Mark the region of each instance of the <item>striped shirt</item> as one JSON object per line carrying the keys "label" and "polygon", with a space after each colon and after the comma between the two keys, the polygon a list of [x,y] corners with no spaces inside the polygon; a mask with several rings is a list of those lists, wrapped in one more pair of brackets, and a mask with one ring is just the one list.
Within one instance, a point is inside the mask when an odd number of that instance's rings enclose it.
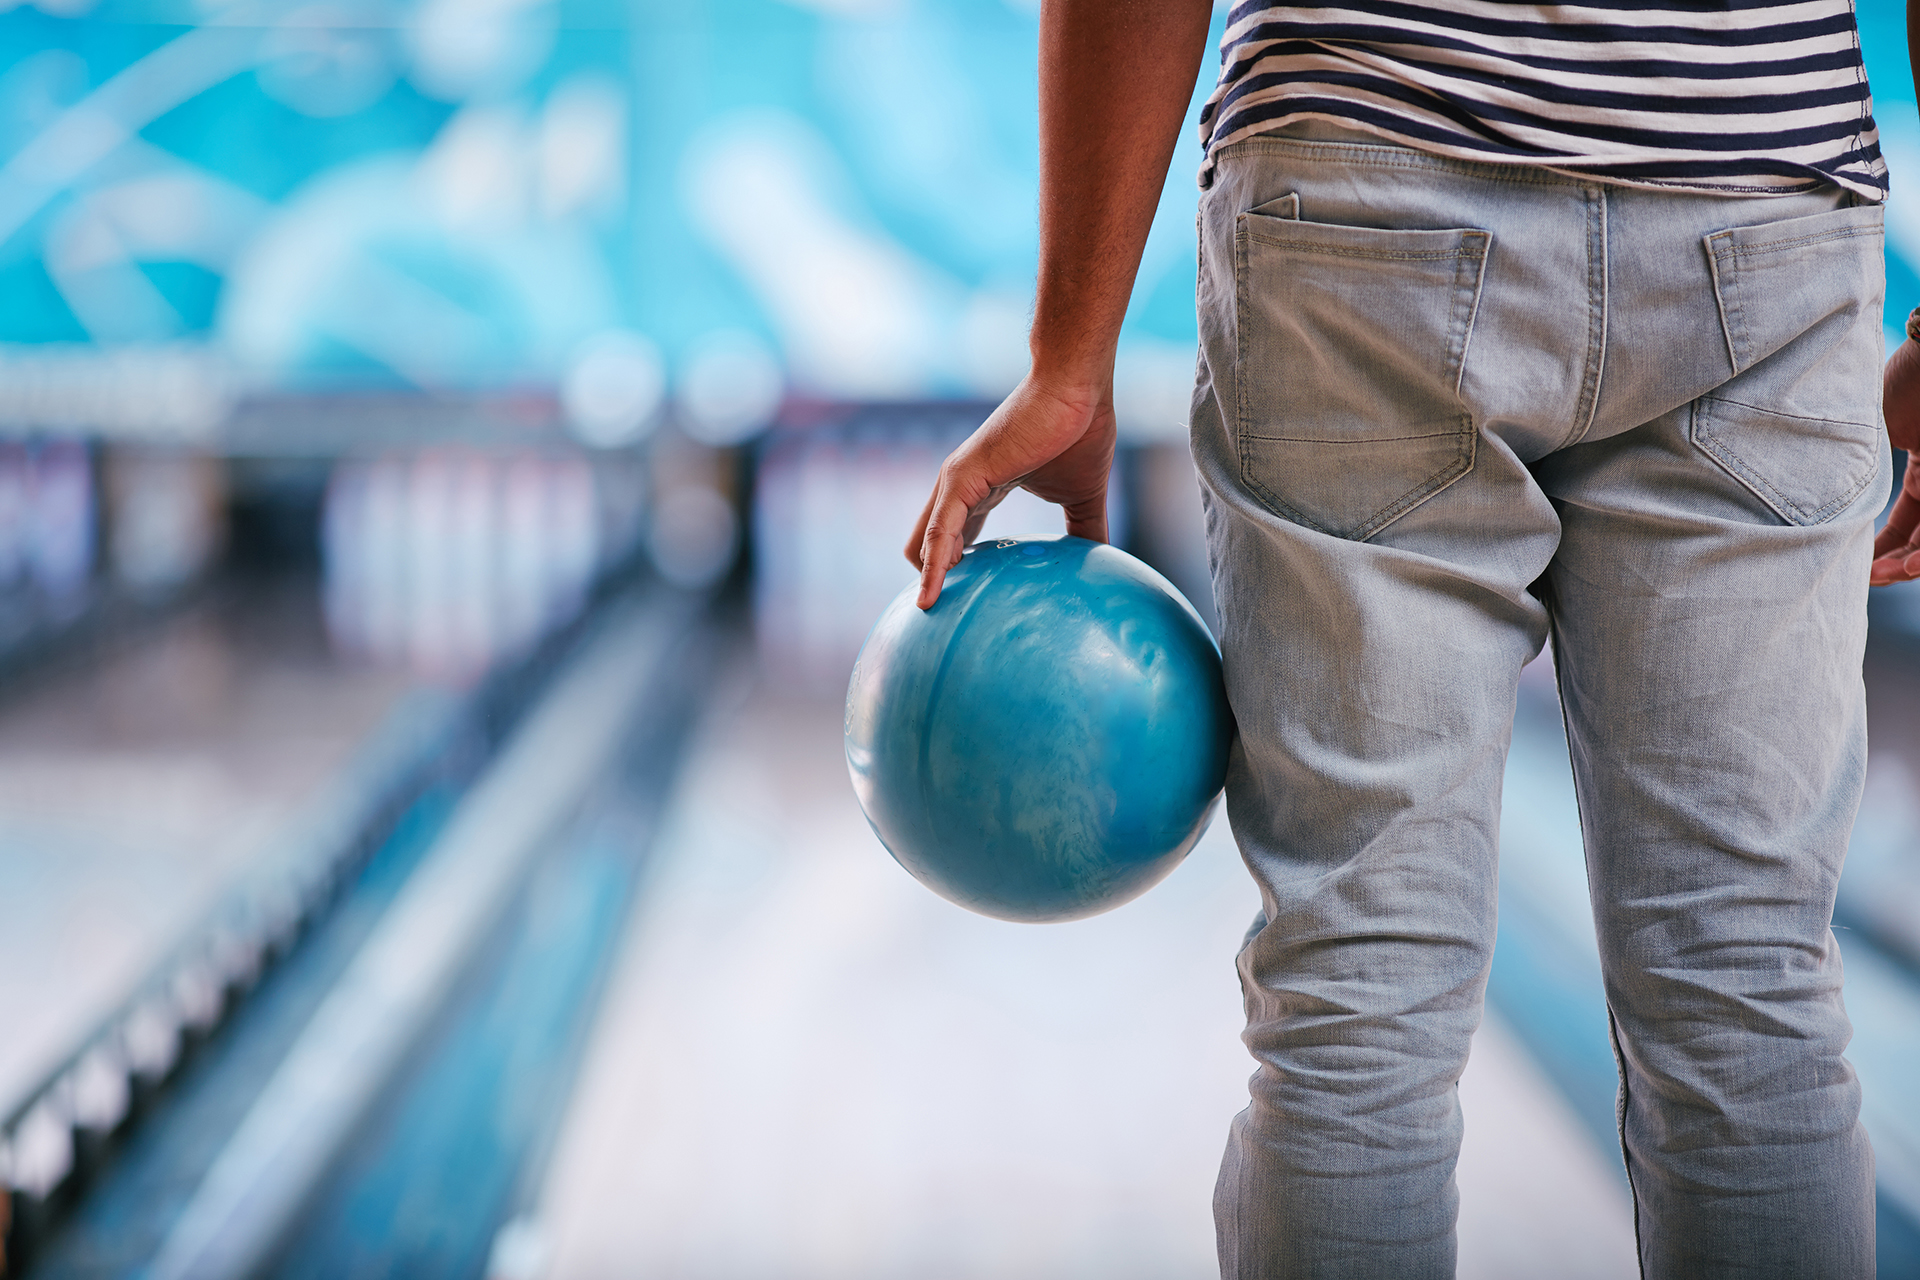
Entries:
{"label": "striped shirt", "polygon": [[1225,145],[1305,118],[1331,120],[1431,153],[1472,160],[1526,164],[1623,183],[1736,193],[1783,194],[1834,182],[1875,202],[1885,197],[1887,184],[1851,0],[1594,0],[1582,5],[1476,0],[1330,0],[1324,8],[1241,1],[1229,13],[1218,84],[1201,113],[1200,132],[1207,154],[1199,182],[1209,186],[1214,157]]}

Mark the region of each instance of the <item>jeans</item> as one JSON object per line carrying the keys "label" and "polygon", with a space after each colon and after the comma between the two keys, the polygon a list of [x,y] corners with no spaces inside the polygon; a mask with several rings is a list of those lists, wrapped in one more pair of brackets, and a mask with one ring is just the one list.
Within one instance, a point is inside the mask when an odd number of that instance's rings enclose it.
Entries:
{"label": "jeans", "polygon": [[1215,1198],[1226,1277],[1451,1277],[1460,1076],[1481,1011],[1495,932],[1497,819],[1520,668],[1551,638],[1572,755],[1620,1082],[1619,1124],[1646,1277],[1867,1277],[1873,1273],[1874,1181],[1829,920],[1862,783],[1867,742],[1862,667],[1870,541],[1891,470],[1880,415],[1882,212],[1834,189],[1770,199],[1626,188],[1551,173],[1438,158],[1312,123],[1228,147],[1200,209],[1200,362],[1192,419],[1229,693],[1240,731],[1226,789],[1233,833],[1262,892],[1265,919],[1238,957],[1253,1059],[1250,1106],[1234,1120]]}

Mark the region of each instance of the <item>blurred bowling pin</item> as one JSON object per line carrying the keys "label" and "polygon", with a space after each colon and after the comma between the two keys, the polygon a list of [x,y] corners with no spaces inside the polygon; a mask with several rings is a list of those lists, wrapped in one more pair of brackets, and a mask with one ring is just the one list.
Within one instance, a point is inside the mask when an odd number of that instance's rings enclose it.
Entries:
{"label": "blurred bowling pin", "polygon": [[33,457],[30,473],[28,513],[28,566],[33,581],[58,612],[76,609],[93,570],[95,539],[94,490],[91,463],[85,447],[75,440],[56,440],[42,444]]}
{"label": "blurred bowling pin", "polygon": [[12,441],[0,441],[0,593],[10,592],[22,586],[27,570],[28,551],[29,463],[27,450],[24,444]]}
{"label": "blurred bowling pin", "polygon": [[579,455],[545,456],[527,451],[504,456],[462,447],[427,449],[411,457],[395,454],[370,461],[342,460],[327,490],[324,529],[327,617],[342,648],[379,661],[402,663],[433,679],[465,684],[503,658],[523,655],[543,635],[577,615],[602,564],[600,513],[593,467]]}

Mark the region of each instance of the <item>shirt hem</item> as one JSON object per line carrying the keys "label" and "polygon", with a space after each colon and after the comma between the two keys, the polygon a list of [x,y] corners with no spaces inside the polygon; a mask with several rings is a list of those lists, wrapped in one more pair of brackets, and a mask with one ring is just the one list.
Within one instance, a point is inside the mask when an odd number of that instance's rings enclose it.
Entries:
{"label": "shirt hem", "polygon": [[[1809,168],[1805,180],[1785,183],[1741,180],[1638,178],[1609,173],[1604,167],[1564,163],[1554,156],[1515,156],[1498,153],[1474,153],[1465,148],[1445,150],[1384,132],[1369,122],[1311,111],[1295,114],[1279,116],[1220,146],[1209,146],[1197,176],[1197,186],[1203,191],[1210,188],[1213,169],[1219,153],[1246,142],[1261,140],[1287,126],[1309,120],[1317,120],[1371,135],[1384,145],[1443,160],[1515,170],[1537,170],[1577,180],[1635,189],[1684,192],[1740,198],[1803,195],[1826,186],[1838,187],[1876,204],[1887,201],[1887,189]],[[1329,145],[1325,140],[1289,139],[1307,145]],[[1644,163],[1656,157],[1637,157],[1615,163]]]}

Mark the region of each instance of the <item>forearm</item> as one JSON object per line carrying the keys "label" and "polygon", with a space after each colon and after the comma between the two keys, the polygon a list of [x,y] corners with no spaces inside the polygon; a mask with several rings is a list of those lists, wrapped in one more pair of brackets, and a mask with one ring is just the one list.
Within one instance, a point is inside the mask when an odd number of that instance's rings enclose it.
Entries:
{"label": "forearm", "polygon": [[1094,386],[1108,378],[1131,289],[1205,49],[1210,0],[1043,0],[1040,37],[1040,214],[1039,267],[1031,342],[1034,376],[1064,389]]}
{"label": "forearm", "polygon": [[1910,71],[1916,91],[1916,99],[1920,101],[1920,13],[1916,13],[1915,6],[1908,0],[1906,11],[1907,38],[1910,62]]}

